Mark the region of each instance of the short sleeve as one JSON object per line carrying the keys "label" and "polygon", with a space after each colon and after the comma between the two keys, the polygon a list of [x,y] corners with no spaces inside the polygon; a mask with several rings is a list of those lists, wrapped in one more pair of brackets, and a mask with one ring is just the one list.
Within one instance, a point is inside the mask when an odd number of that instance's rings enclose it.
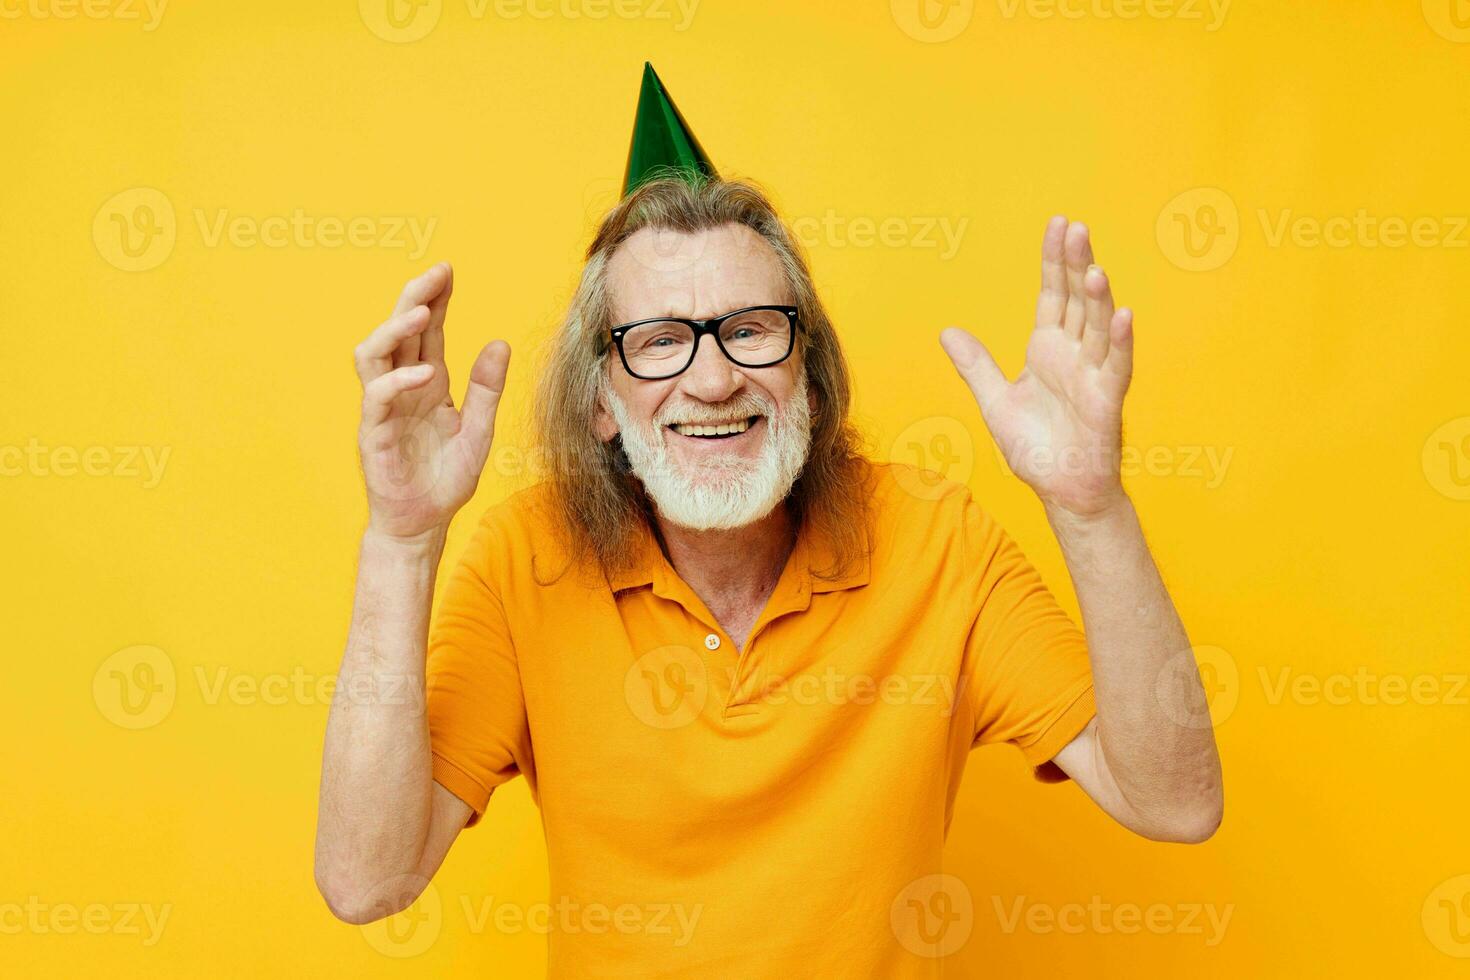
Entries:
{"label": "short sleeve", "polygon": [[962,517],[965,563],[972,573],[974,619],[966,640],[964,677],[974,722],[972,746],[1004,742],[1016,745],[1041,778],[1056,779],[1056,771],[1045,765],[1086,726],[1095,713],[1090,663],[1084,634],[1057,602],[1038,573],[1007,534],[967,493],[963,493]]}
{"label": "short sleeve", "polygon": [[483,813],[494,788],[531,767],[531,745],[515,648],[493,572],[500,537],[492,512],[483,520],[447,580],[428,643],[426,688],[433,778],[474,810],[467,826],[477,823]]}

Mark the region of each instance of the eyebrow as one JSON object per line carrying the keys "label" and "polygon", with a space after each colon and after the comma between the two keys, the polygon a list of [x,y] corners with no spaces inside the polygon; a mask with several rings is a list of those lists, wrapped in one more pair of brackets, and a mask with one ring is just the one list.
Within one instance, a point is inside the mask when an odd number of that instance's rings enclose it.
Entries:
{"label": "eyebrow", "polygon": [[629,323],[662,318],[680,320],[684,319],[701,320],[714,319],[735,312],[753,307],[772,306],[794,306],[796,303],[779,300],[769,300],[754,302],[745,302],[723,308],[718,312],[705,316],[686,316],[680,313],[668,312],[668,308],[663,308],[664,312],[653,313],[615,321],[619,323]]}

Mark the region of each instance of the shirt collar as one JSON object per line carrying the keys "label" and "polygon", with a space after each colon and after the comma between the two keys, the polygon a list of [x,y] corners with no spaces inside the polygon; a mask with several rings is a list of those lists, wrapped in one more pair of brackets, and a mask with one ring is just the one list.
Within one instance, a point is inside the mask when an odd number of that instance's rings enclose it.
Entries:
{"label": "shirt collar", "polygon": [[[800,596],[866,586],[870,580],[871,562],[868,548],[837,577],[819,578],[818,572],[830,572],[835,562],[836,548],[830,536],[819,532],[809,521],[799,529],[795,546],[778,583],[777,591],[793,590]],[[650,527],[641,522],[632,547],[632,558],[623,568],[607,577],[613,593],[650,584],[659,596],[673,598],[687,588],[665,557]]]}

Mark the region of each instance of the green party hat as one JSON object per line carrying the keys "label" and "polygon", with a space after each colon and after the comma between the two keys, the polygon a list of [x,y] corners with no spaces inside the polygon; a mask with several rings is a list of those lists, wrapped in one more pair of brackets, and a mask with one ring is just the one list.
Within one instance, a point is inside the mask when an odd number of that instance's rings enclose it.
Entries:
{"label": "green party hat", "polygon": [[650,63],[646,61],[624,179],[624,196],[655,176],[666,176],[669,168],[694,176],[700,174],[711,177],[717,176],[714,166],[665,89]]}

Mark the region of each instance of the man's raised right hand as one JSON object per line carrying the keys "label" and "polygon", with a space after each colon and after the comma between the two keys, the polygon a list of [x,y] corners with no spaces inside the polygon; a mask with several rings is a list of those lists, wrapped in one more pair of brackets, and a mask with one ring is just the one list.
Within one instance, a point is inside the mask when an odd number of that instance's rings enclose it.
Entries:
{"label": "man's raised right hand", "polygon": [[453,273],[449,263],[440,263],[406,284],[391,316],[355,348],[355,365],[364,390],[358,442],[370,507],[370,529],[393,539],[412,540],[430,533],[442,533],[456,512],[473,494],[491,448],[497,410],[506,380],[511,348],[502,340],[492,341],[481,350],[472,368],[461,410],[457,410],[449,393],[449,380],[444,358],[444,323],[453,286]]}

